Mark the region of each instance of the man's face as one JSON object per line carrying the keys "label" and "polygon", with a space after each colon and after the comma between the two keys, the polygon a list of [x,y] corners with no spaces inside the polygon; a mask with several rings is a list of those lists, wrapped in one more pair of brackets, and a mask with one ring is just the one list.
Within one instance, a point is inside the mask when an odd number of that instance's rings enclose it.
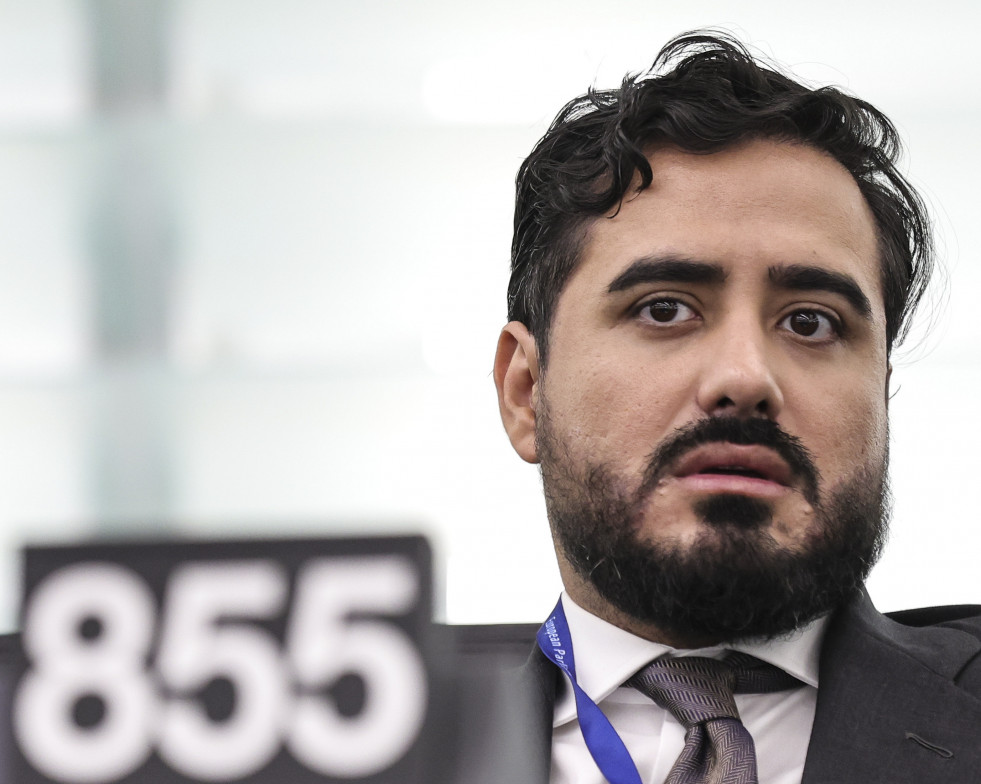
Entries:
{"label": "man's face", "polygon": [[[628,197],[614,216],[597,219],[589,228],[581,261],[560,295],[552,326],[547,369],[539,375],[533,342],[509,324],[527,359],[534,439],[509,426],[512,441],[525,459],[540,460],[563,579],[573,599],[627,627],[658,620],[657,612],[638,619],[632,604],[617,597],[617,557],[628,547],[664,552],[689,576],[710,565],[720,574],[739,561],[717,593],[744,580],[762,602],[811,561],[838,561],[842,550],[861,549],[855,569],[873,558],[881,516],[887,446],[887,350],[874,218],[853,179],[837,161],[810,147],[760,139],[708,156],[660,148],[652,157],[653,185],[638,195]],[[674,632],[713,636],[710,622]],[[748,632],[777,633],[780,625],[749,624]],[[758,587],[755,575],[775,567],[768,586]],[[589,573],[607,571],[609,586],[597,585]],[[814,581],[847,578],[818,571]],[[612,551],[596,545],[617,540]]]}

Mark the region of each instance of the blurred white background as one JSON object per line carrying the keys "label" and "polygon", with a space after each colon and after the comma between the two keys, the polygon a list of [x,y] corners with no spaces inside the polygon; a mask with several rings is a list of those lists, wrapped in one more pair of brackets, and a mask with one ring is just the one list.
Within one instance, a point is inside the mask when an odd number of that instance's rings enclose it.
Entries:
{"label": "blurred white background", "polygon": [[880,106],[908,140],[908,172],[933,206],[950,292],[927,339],[917,332],[896,358],[891,409],[895,511],[891,544],[869,587],[880,608],[981,601],[977,502],[981,422],[973,415],[981,384],[980,261],[981,59],[977,57],[978,12],[974,3],[860,3],[831,0],[796,12],[776,0],[649,2],[389,0],[0,0],[0,629],[16,625],[19,547],[26,543],[114,536],[253,536],[422,531],[433,537],[442,617],[459,623],[542,619],[559,591],[536,470],[513,455],[498,421],[490,369],[497,333],[504,320],[514,173],[561,104],[591,85],[615,86],[626,71],[642,70],[671,35],[706,24],[726,27],[813,82],[838,84]]}

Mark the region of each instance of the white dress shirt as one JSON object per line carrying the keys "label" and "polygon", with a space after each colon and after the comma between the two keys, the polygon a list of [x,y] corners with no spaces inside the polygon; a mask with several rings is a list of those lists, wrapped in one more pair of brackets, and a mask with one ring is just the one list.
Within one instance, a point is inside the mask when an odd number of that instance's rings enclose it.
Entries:
{"label": "white dress shirt", "polygon": [[[722,647],[687,650],[678,650],[640,638],[585,611],[563,593],[562,602],[574,648],[578,683],[609,719],[637,766],[643,784],[662,784],[684,746],[685,729],[669,712],[638,691],[621,685],[641,668],[662,655],[722,657],[728,649],[743,651],[783,669],[807,685],[795,690],[765,694],[737,694],[735,698],[740,717],[755,740],[760,784],[800,784],[816,705],[820,648],[827,618],[819,619],[785,639],[768,642],[747,641]],[[565,688],[557,700],[554,711],[551,784],[605,784],[605,780],[587,750],[578,724],[575,701],[571,688]]]}

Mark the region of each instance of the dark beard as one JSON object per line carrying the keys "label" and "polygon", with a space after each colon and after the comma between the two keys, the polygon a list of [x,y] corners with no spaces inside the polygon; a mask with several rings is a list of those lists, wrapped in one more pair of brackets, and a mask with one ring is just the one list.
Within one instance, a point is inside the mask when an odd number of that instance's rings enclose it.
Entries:
{"label": "dark beard", "polygon": [[[631,618],[676,636],[721,642],[742,638],[773,638],[791,632],[854,597],[881,553],[887,528],[888,491],[885,466],[861,469],[823,500],[819,496],[819,476],[811,458],[797,439],[784,433],[775,423],[760,419],[711,418],[696,422],[670,436],[652,456],[639,489],[628,495],[621,490],[622,480],[605,464],[576,466],[568,450],[555,439],[545,404],[538,413],[537,445],[549,518],[555,537],[569,563],[607,602]],[[802,552],[788,552],[768,531],[773,509],[766,501],[739,495],[713,495],[699,501],[693,509],[706,526],[697,538],[683,547],[673,542],[642,541],[639,537],[645,503],[671,462],[694,446],[715,441],[762,445],[775,450],[787,462],[815,511],[819,532],[808,539]]]}

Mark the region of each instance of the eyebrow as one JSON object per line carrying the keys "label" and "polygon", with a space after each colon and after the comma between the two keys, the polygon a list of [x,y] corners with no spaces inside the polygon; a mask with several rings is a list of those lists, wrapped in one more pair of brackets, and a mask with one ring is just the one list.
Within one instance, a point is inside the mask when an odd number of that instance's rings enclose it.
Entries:
{"label": "eyebrow", "polygon": [[615,278],[609,285],[607,290],[609,294],[620,292],[640,284],[665,282],[719,284],[725,281],[727,274],[721,265],[674,256],[665,257],[644,257],[636,260]]}
{"label": "eyebrow", "polygon": [[[635,260],[608,285],[607,292],[611,294],[627,290],[639,284],[668,282],[683,283],[720,284],[726,280],[727,274],[721,265],[677,256],[645,257]],[[807,265],[793,264],[789,265],[775,265],[768,268],[768,276],[771,283],[778,288],[796,291],[825,291],[842,296],[863,318],[869,318],[872,312],[871,303],[854,278],[847,274]]]}
{"label": "eyebrow", "polygon": [[782,289],[798,291],[826,291],[842,296],[862,317],[869,318],[872,312],[870,301],[855,280],[847,274],[828,270],[823,268],[804,265],[788,265],[768,267],[768,275],[772,284]]}

